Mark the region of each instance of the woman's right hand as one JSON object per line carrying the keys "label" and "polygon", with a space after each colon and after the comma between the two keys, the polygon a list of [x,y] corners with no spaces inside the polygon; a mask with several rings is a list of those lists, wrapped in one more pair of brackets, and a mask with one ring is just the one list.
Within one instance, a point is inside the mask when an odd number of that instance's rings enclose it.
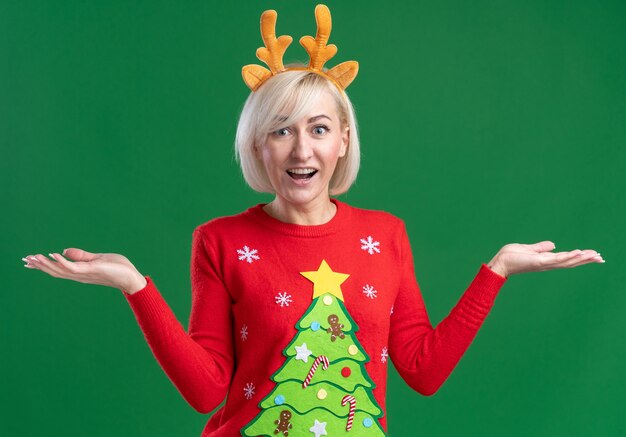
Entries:
{"label": "woman's right hand", "polygon": [[[103,285],[117,288],[127,293],[132,294],[144,288],[146,284],[145,278],[125,256],[112,253],[92,253],[76,248],[68,248],[63,251],[63,255],[57,253],[50,254],[52,260],[40,254],[27,256],[21,259],[27,263],[24,267],[38,269],[54,277],[68,279],[84,283]],[[73,261],[68,261],[64,256]]]}

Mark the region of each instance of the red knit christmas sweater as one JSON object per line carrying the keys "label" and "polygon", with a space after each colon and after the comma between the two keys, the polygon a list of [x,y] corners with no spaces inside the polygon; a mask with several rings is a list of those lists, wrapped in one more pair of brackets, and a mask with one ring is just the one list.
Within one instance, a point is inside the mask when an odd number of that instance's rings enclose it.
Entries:
{"label": "red knit christmas sweater", "polygon": [[433,329],[415,276],[411,249],[403,221],[386,212],[357,209],[332,198],[338,211],[326,225],[307,226],[285,223],[270,217],[259,204],[238,215],[214,219],[197,227],[193,232],[191,261],[192,305],[187,333],[148,276],[146,287],[131,295],[124,293],[156,359],[187,402],[200,413],[209,413],[226,398],[226,403],[209,418],[202,437],[265,436],[386,435],[386,394],[387,368],[390,359],[405,382],[422,395],[432,395],[444,383],[474,338],[506,279],[482,264],[470,285],[446,318]]}

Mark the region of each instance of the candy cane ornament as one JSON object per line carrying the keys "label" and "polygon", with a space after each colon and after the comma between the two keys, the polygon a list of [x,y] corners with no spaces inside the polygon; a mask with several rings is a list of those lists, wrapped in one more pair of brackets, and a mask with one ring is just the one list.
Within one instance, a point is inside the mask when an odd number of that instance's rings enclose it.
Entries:
{"label": "candy cane ornament", "polygon": [[350,404],[350,406],[347,424],[346,427],[346,431],[350,431],[353,423],[356,406],[356,400],[353,396],[349,395],[347,395],[343,397],[342,402],[342,406],[345,406],[348,401]]}
{"label": "candy cane ornament", "polygon": [[309,372],[303,383],[303,388],[306,388],[309,384],[320,362],[324,363],[323,364],[323,368],[324,370],[328,369],[329,365],[329,361],[327,357],[323,355],[320,355],[315,359]]}

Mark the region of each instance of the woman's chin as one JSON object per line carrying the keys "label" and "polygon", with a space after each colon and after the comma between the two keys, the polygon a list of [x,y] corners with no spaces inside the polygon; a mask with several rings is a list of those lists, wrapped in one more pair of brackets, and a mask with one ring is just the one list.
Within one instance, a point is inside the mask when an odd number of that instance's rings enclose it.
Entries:
{"label": "woman's chin", "polygon": [[277,197],[281,198],[281,201],[287,204],[297,207],[305,207],[323,202],[319,201],[329,200],[328,189],[324,190],[303,189],[306,187],[297,187],[300,189],[293,189],[287,190],[281,193],[277,193]]}

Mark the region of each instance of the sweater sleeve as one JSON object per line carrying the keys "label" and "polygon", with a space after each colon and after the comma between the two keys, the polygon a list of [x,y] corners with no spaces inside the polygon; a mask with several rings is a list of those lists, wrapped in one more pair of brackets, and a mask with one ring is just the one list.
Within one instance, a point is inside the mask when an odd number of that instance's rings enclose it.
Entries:
{"label": "sweater sleeve", "polygon": [[492,271],[484,262],[473,280],[453,309],[434,329],[431,325],[414,271],[413,258],[406,230],[402,225],[401,247],[402,279],[391,318],[389,340],[389,355],[399,374],[408,385],[421,394],[426,395],[433,395],[449,376],[471,343],[494,303],[496,297],[506,278]]}
{"label": "sweater sleeve", "polygon": [[215,258],[201,231],[197,229],[193,232],[191,263],[192,303],[188,334],[183,328],[149,276],[145,276],[147,283],[144,288],[133,294],[124,293],[152,352],[162,368],[185,399],[194,409],[201,413],[209,413],[223,401],[229,388],[233,372],[234,356],[233,349],[231,299],[216,269]]}

